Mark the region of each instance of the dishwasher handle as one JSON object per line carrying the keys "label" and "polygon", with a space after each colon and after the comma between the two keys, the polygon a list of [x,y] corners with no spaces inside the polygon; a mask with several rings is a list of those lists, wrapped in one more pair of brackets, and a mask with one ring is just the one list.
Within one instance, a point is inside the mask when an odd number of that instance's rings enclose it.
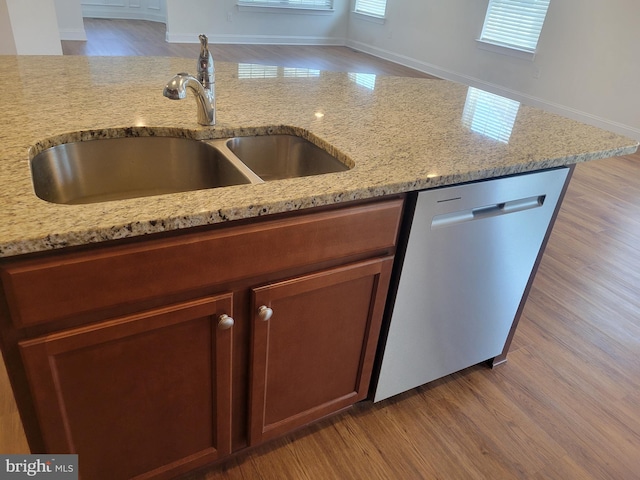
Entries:
{"label": "dishwasher handle", "polygon": [[432,220],[431,227],[433,229],[448,227],[462,223],[472,221],[503,215],[515,213],[540,207],[544,204],[546,195],[539,195],[530,197],[473,208],[434,216]]}

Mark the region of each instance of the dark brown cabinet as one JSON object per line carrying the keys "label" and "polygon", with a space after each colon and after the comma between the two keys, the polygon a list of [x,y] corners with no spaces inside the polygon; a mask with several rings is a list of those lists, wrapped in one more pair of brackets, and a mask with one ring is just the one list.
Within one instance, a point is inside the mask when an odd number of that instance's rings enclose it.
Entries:
{"label": "dark brown cabinet", "polygon": [[0,329],[2,349],[29,443],[34,452],[78,453],[81,477],[90,479],[169,478],[211,463],[249,445],[260,443],[345,408],[367,396],[403,206],[402,196],[385,200],[235,224],[46,254],[0,260]]}
{"label": "dark brown cabinet", "polygon": [[280,435],[366,398],[393,258],[382,258],[353,264],[253,289],[253,320],[251,360],[250,420],[250,445]]}
{"label": "dark brown cabinet", "polygon": [[182,303],[69,330],[19,343],[29,382],[37,387],[32,390],[46,445],[51,452],[76,452],[81,460],[83,478],[100,479],[132,478],[138,476],[153,478],[167,477],[211,462],[231,452],[231,376],[232,328],[219,317],[232,313],[231,295],[222,295]]}

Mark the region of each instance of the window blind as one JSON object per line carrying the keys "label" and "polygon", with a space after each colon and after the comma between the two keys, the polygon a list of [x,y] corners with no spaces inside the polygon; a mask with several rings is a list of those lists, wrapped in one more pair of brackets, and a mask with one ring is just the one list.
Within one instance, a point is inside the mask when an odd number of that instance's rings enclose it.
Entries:
{"label": "window blind", "polygon": [[486,42],[532,52],[535,51],[549,5],[550,0],[490,0],[480,40]]}
{"label": "window blind", "polygon": [[333,0],[239,0],[237,5],[250,6],[261,6],[287,8],[303,8],[314,9],[329,10],[333,8]]}
{"label": "window blind", "polygon": [[386,6],[386,0],[356,0],[355,5],[354,12],[382,18],[385,16]]}

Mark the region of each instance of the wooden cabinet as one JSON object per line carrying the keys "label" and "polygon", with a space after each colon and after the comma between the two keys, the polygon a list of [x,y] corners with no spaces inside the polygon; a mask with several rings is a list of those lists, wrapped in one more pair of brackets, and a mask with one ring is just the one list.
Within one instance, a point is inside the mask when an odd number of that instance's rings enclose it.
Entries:
{"label": "wooden cabinet", "polygon": [[355,403],[367,396],[369,384],[392,264],[392,257],[353,264],[253,289],[253,320],[251,360],[250,445],[279,435]]}
{"label": "wooden cabinet", "polygon": [[45,441],[50,452],[74,452],[79,455],[82,477],[91,479],[166,478],[216,460],[231,451],[231,408],[232,330],[220,317],[231,313],[231,295],[222,295],[177,304],[21,342],[20,348],[33,393]]}
{"label": "wooden cabinet", "polygon": [[[0,329],[2,349],[32,451],[79,454],[80,473],[84,479],[169,478],[220,459],[230,453],[280,435],[346,407],[366,397],[373,364],[403,206],[402,196],[385,200],[175,234],[0,261]],[[274,312],[267,321],[258,313],[262,305]]]}

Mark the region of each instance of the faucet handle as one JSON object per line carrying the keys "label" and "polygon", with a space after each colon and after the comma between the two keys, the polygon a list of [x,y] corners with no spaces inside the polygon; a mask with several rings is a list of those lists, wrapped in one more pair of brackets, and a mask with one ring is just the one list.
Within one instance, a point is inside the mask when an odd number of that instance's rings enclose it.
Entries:
{"label": "faucet handle", "polygon": [[201,45],[201,51],[198,59],[197,72],[197,78],[205,88],[207,90],[211,93],[211,97],[213,97],[213,92],[215,81],[214,61],[208,47],[208,39],[206,35],[202,34],[199,37]]}
{"label": "faucet handle", "polygon": [[199,38],[201,45],[201,55],[205,56],[208,52],[208,38],[205,34],[201,34],[200,33]]}

